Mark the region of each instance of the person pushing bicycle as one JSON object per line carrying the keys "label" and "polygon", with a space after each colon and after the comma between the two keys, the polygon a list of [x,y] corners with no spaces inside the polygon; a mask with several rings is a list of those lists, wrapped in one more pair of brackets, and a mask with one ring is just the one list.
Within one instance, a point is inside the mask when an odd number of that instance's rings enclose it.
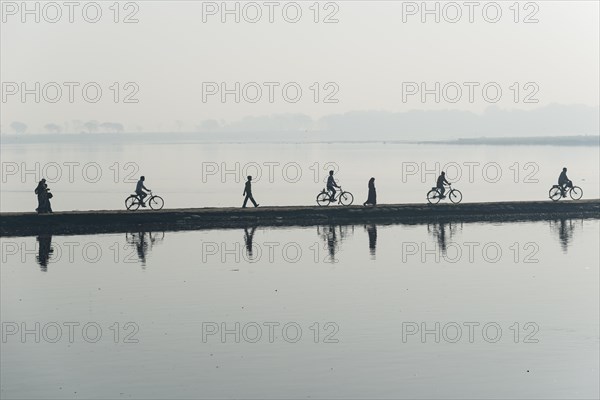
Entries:
{"label": "person pushing bicycle", "polygon": [[144,190],[149,192],[152,191],[144,186],[145,177],[141,176],[137,183],[135,192],[138,196],[142,207],[146,207],[146,204],[144,203],[144,199],[147,195],[147,194]]}

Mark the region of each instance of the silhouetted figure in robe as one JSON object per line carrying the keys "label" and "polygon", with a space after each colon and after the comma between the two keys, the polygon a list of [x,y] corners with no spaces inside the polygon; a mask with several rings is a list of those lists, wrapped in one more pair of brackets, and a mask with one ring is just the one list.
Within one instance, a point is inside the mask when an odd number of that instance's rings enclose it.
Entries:
{"label": "silhouetted figure in robe", "polygon": [[376,198],[376,189],[374,184],[375,180],[376,179],[372,177],[369,181],[368,184],[368,197],[366,201],[362,204],[365,206],[369,205],[376,206],[377,203]]}
{"label": "silhouetted figure in robe", "polygon": [[53,196],[49,193],[49,189],[44,178],[38,184],[38,185],[34,191],[37,196],[38,202],[38,206],[35,210],[39,213],[52,213],[50,202],[50,198]]}

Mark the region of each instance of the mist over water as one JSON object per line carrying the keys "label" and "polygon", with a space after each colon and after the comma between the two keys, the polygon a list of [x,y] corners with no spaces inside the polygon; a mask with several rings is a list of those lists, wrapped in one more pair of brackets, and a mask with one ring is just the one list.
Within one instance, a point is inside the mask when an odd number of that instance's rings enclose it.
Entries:
{"label": "mist over water", "polygon": [[361,204],[367,199],[367,181],[375,176],[379,203],[425,203],[427,193],[443,168],[449,181],[463,193],[463,202],[530,200],[546,200],[551,186],[557,183],[558,175],[564,166],[568,166],[570,179],[584,190],[584,199],[598,198],[600,194],[600,164],[597,147],[424,145],[393,143],[212,143],[178,142],[142,143],[91,144],[72,143],[27,145],[9,144],[2,146],[2,190],[0,197],[2,211],[33,211],[37,204],[33,190],[42,177],[46,178],[53,193],[52,206],[55,211],[113,209],[124,209],[124,199],[134,191],[136,182],[142,174],[146,177],[146,186],[165,199],[165,208],[241,206],[243,187],[247,175],[253,175],[253,195],[262,206],[301,205],[316,205],[315,197],[324,188],[329,169],[334,171],[339,184],[354,195],[356,204]]}

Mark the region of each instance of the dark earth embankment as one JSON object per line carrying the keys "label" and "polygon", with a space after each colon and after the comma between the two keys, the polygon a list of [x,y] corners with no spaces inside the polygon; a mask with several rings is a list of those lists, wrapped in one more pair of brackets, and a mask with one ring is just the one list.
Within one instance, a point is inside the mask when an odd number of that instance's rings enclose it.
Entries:
{"label": "dark earth embankment", "polygon": [[448,204],[429,205],[423,204],[386,204],[371,208],[356,206],[345,207],[337,206],[324,207],[308,206],[287,207],[231,208],[169,209],[158,211],[147,210],[131,212],[127,211],[77,211],[38,215],[34,213],[0,213],[0,236],[29,236],[43,234],[60,234],[65,235],[152,231],[240,228],[254,226],[303,226],[329,224],[353,224],[376,223],[382,224],[399,223],[415,224],[448,221],[483,222],[526,221],[565,218],[600,218],[600,199],[589,200],[552,202],[548,201],[536,201]]}

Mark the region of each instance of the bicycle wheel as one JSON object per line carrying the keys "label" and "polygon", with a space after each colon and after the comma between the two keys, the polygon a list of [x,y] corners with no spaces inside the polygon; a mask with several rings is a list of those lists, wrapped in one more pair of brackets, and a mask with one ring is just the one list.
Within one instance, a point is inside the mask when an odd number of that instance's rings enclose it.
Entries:
{"label": "bicycle wheel", "polygon": [[132,195],[125,199],[125,205],[127,210],[131,210],[133,211],[137,210],[140,206],[139,200],[138,200],[137,196],[133,195]]}
{"label": "bicycle wheel", "polygon": [[452,203],[457,204],[461,202],[462,200],[462,194],[460,191],[456,189],[452,189],[449,194],[449,197]]}
{"label": "bicycle wheel", "polygon": [[342,192],[341,194],[340,192],[340,196],[339,200],[342,205],[347,206],[351,205],[352,204],[354,199],[353,195],[349,192]]}
{"label": "bicycle wheel", "polygon": [[437,204],[441,200],[439,194],[437,190],[431,189],[427,194],[427,199],[430,204]]}
{"label": "bicycle wheel", "polygon": [[580,187],[576,186],[573,186],[570,192],[570,196],[573,200],[577,200],[581,199],[583,195],[583,191]]}
{"label": "bicycle wheel", "polygon": [[562,196],[562,192],[560,188],[556,187],[552,187],[549,191],[549,198],[553,201],[559,201]]}
{"label": "bicycle wheel", "polygon": [[153,196],[149,199],[149,203],[150,207],[154,210],[159,210],[163,208],[164,204],[164,200],[159,196]]}
{"label": "bicycle wheel", "polygon": [[318,205],[321,206],[328,206],[330,203],[330,195],[324,192],[320,192],[322,193],[319,193],[316,199]]}

